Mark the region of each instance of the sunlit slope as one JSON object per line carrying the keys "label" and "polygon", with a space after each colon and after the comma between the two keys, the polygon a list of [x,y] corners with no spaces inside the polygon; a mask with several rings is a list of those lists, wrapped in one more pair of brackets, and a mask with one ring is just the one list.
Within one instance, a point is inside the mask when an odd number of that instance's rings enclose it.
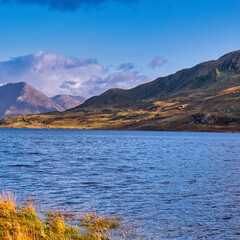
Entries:
{"label": "sunlit slope", "polygon": [[228,54],[215,61],[211,61],[200,64],[192,68],[182,70],[170,76],[159,78],[151,82],[141,85],[129,90],[115,89],[111,89],[99,96],[91,98],[81,105],[75,108],[62,113],[57,113],[16,117],[5,119],[0,123],[2,127],[70,128],[89,129],[124,129],[165,130],[208,131],[240,131],[240,51],[236,51]]}

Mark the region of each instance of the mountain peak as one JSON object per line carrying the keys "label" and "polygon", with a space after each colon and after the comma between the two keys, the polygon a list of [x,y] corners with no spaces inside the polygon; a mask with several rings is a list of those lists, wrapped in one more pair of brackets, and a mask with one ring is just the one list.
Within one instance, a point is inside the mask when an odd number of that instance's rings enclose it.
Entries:
{"label": "mountain peak", "polygon": [[240,50],[236,50],[238,51],[234,51],[224,55],[217,60],[219,61],[223,61],[235,59],[239,59],[240,57]]}
{"label": "mountain peak", "polygon": [[222,68],[228,71],[239,71],[240,67],[240,50],[236,51],[235,51],[227,54],[219,58],[218,62],[220,62]]}
{"label": "mountain peak", "polygon": [[0,88],[0,118],[11,117],[9,116],[20,115],[33,114],[54,111],[63,111],[63,109],[53,101],[41,92],[37,90],[27,83],[25,82],[21,82],[17,83],[13,83],[7,84],[1,87]]}
{"label": "mountain peak", "polygon": [[26,86],[29,86],[29,84],[25,82],[18,82],[16,83],[9,83],[2,86],[0,87],[8,87],[13,86],[18,87],[22,87],[22,88]]}
{"label": "mountain peak", "polygon": [[73,96],[64,94],[62,95],[57,95],[51,98],[54,102],[55,102],[65,110],[73,108],[81,104],[85,101],[85,98],[80,96]]}

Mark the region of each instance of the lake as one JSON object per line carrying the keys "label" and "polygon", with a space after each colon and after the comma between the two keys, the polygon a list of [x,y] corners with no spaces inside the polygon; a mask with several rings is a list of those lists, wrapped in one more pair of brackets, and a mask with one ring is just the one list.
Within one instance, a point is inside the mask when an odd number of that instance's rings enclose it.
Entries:
{"label": "lake", "polygon": [[42,130],[20,129],[0,129],[0,190],[9,189],[17,193],[19,199],[32,196],[41,207],[55,207],[59,205],[71,209],[88,211],[95,209],[101,214],[123,216],[126,220],[137,224],[137,232],[145,239],[240,239],[240,134],[222,133],[149,132],[145,131],[108,131],[86,130]]}

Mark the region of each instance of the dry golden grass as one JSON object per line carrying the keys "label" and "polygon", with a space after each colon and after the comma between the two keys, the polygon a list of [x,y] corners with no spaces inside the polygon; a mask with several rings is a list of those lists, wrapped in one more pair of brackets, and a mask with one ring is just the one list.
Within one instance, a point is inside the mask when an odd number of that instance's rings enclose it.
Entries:
{"label": "dry golden grass", "polygon": [[99,216],[96,212],[92,213],[80,214],[79,215],[67,212],[68,211],[63,212],[59,210],[51,210],[42,214],[41,217],[36,214],[36,210],[31,201],[21,205],[20,206],[16,204],[16,195],[9,192],[5,193],[3,192],[0,196],[0,239],[3,240],[107,240],[114,239],[111,232],[114,230],[120,229],[118,233],[122,236],[121,239],[124,239],[124,230],[120,227],[122,226],[121,219],[112,217],[105,217]]}

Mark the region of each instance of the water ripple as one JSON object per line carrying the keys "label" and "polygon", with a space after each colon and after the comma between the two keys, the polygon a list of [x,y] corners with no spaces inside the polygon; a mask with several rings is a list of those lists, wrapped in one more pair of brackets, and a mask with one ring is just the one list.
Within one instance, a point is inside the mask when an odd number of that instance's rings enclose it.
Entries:
{"label": "water ripple", "polygon": [[95,209],[101,213],[121,215],[138,225],[137,230],[147,239],[239,239],[240,205],[240,157],[239,153],[240,141],[240,134],[208,133],[145,132],[137,131],[102,131],[56,130],[0,129],[0,189],[8,189],[17,192],[20,198],[25,198],[31,195],[42,205],[56,207],[60,204],[78,210],[91,210]]}

